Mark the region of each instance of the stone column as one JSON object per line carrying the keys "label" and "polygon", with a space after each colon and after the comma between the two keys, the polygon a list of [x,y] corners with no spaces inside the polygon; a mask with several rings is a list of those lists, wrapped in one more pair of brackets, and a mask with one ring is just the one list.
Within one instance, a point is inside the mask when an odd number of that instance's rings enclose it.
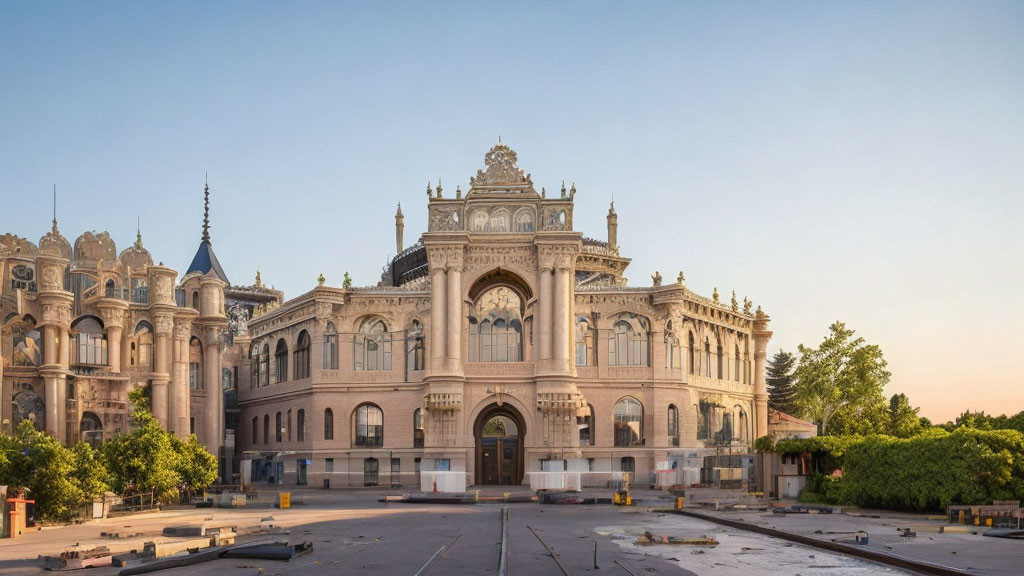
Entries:
{"label": "stone column", "polygon": [[449,371],[461,372],[461,342],[462,314],[461,279],[461,254],[456,263],[449,262],[447,273],[447,354]]}
{"label": "stone column", "polygon": [[168,385],[170,378],[171,355],[170,338],[173,325],[173,319],[169,313],[155,315],[154,377],[152,381],[152,407],[153,415],[164,428],[168,428]]}
{"label": "stone column", "polygon": [[43,347],[43,363],[48,365],[57,364],[58,341],[57,336],[57,326],[51,325],[45,325],[43,333],[44,338]]}
{"label": "stone column", "polygon": [[216,328],[206,328],[206,345],[204,351],[203,363],[206,397],[204,420],[205,437],[204,442],[208,450],[219,458],[219,449],[223,442],[222,433],[223,405],[223,390],[221,382],[221,361],[220,330]]}
{"label": "stone column", "polygon": [[538,325],[538,343],[536,356],[538,360],[546,360],[552,357],[552,313],[553,303],[552,298],[553,292],[552,285],[553,281],[551,264],[546,265],[542,263],[539,272],[539,280]]}
{"label": "stone column", "polygon": [[[189,350],[189,339],[191,331],[191,318],[178,318],[174,328],[173,343],[173,364],[171,368],[171,381],[168,396],[168,428],[181,438],[186,438],[190,432],[190,400],[188,376]],[[182,309],[182,313],[192,309]]]}
{"label": "stone column", "polygon": [[569,297],[571,289],[568,280],[568,263],[566,258],[566,262],[560,262],[555,272],[555,281],[553,303],[553,351],[552,356],[559,372],[565,372],[568,368],[569,332],[570,321],[569,314]]}
{"label": "stone column", "polygon": [[121,362],[122,326],[111,325],[106,328],[108,344],[108,364],[111,372],[118,373],[121,371]]}
{"label": "stone column", "polygon": [[429,343],[431,363],[431,372],[441,372],[446,355],[446,335],[447,279],[442,256],[434,255],[430,258],[431,288],[431,338]]}
{"label": "stone column", "polygon": [[758,307],[755,317],[753,336],[755,347],[755,381],[754,400],[756,421],[754,439],[759,438],[768,434],[767,393],[765,365],[766,361],[766,347],[773,333],[767,329],[770,317]]}

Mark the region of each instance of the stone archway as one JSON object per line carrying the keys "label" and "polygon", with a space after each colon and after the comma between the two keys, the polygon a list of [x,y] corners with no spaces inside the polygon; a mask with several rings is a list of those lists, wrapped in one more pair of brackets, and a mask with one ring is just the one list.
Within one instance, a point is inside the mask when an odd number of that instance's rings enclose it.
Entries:
{"label": "stone archway", "polygon": [[499,405],[495,403],[483,409],[478,416],[474,424],[475,452],[475,485],[517,485],[522,483],[525,468],[524,445],[526,430],[524,419],[517,409],[507,404]]}

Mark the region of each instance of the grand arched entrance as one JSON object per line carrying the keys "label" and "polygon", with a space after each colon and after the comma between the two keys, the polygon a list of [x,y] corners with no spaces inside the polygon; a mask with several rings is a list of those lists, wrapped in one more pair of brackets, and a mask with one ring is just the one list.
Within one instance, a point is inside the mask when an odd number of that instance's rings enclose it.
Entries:
{"label": "grand arched entrance", "polygon": [[523,442],[526,430],[522,416],[517,410],[508,405],[492,404],[482,411],[475,422],[474,431],[476,450],[475,483],[479,485],[513,485],[522,483],[524,468],[524,459]]}

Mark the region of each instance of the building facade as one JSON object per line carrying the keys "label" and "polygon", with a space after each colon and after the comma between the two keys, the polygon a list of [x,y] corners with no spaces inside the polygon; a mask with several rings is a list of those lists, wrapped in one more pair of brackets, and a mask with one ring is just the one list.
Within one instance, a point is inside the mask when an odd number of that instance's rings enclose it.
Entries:
{"label": "building facade", "polygon": [[248,346],[238,378],[236,448],[249,479],[348,486],[417,484],[420,470],[463,471],[469,484],[521,484],[531,472],[569,470],[584,472],[585,484],[600,485],[620,472],[630,472],[643,482],[680,455],[697,458],[727,449],[742,452],[768,429],[764,367],[769,317],[746,301],[725,303],[688,291],[682,274],[667,284],[656,274],[650,287],[628,287],[623,274],[630,261],[619,253],[614,205],[608,211],[607,242],[586,238],[572,226],[576,186],[550,194],[535,190],[531,177],[518,167],[516,153],[500,142],[485,155],[485,167],[470,179],[469,191],[445,195],[441,185],[428,186],[428,230],[411,247],[404,244],[404,217],[399,206],[395,224],[397,254],[375,287],[318,287],[250,320],[247,327]]}
{"label": "building facade", "polygon": [[261,481],[340,486],[418,484],[421,470],[460,472],[469,484],[526,484],[532,471],[582,471],[585,484],[601,485],[625,471],[642,481],[679,462],[700,462],[705,455],[744,451],[769,429],[764,367],[769,317],[746,301],[725,303],[690,292],[682,274],[667,283],[656,273],[650,286],[629,287],[623,274],[631,261],[619,252],[614,204],[607,213],[607,240],[588,239],[572,226],[576,186],[549,195],[518,167],[516,153],[501,142],[490,150],[465,194],[428,186],[428,223],[420,239],[406,246],[401,207],[395,216],[396,254],[375,287],[319,286],[292,300],[262,284],[258,271],[253,285],[231,285],[213,250],[209,232],[209,188],[200,247],[183,275],[153,260],[138,234],[134,244],[119,253],[108,233],[85,232],[72,245],[58,232],[57,220],[38,244],[9,234],[0,237],[0,368],[2,429],[9,432],[25,418],[65,442],[99,441],[129,429],[130,391],[145,387],[159,423],[181,436],[193,433],[221,460],[221,481]]}

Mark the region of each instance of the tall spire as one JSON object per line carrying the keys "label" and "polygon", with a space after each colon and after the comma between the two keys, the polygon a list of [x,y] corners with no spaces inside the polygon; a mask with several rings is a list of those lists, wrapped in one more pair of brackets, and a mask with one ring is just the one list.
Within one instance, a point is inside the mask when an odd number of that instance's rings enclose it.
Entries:
{"label": "tall spire", "polygon": [[53,211],[52,230],[53,234],[59,234],[58,226],[57,222],[56,213],[56,186],[54,183],[53,190]]}
{"label": "tall spire", "polygon": [[204,189],[204,211],[203,228],[202,241],[208,242],[210,241],[209,228],[209,199],[208,172],[207,174]]}

